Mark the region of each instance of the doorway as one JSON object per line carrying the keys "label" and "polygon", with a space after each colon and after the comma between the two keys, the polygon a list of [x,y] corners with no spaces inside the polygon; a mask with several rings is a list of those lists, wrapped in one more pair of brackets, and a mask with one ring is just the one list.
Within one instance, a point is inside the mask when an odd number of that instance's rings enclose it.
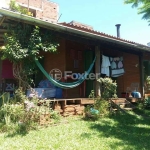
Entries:
{"label": "doorway", "polygon": [[[85,50],[84,53],[84,70],[87,71],[88,70],[90,65],[92,64],[94,57],[94,52],[91,50]],[[87,79],[85,82],[86,82],[85,86],[86,84],[85,91],[85,97],[89,97],[89,96],[91,92],[92,89],[93,91],[94,87],[94,80]],[[90,73],[94,73],[94,66],[93,68]]]}

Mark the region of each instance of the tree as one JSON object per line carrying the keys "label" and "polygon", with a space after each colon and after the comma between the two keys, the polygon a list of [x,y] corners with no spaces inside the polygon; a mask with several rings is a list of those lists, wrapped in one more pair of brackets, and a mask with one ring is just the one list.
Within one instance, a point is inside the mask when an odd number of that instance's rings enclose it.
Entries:
{"label": "tree", "polygon": [[137,7],[138,9],[138,14],[143,14],[142,20],[143,19],[149,20],[147,21],[150,22],[150,0],[124,0],[124,3],[127,4],[132,4],[132,7]]}
{"label": "tree", "polygon": [[42,52],[55,52],[57,51],[57,47],[58,45],[57,40],[54,36],[51,31],[45,29],[41,29],[37,26],[28,25],[23,23],[18,23],[14,25],[8,27],[7,33],[5,33],[4,38],[5,47],[4,48],[2,52],[3,56],[1,58],[10,60],[13,64],[13,74],[16,79],[18,79],[19,83],[19,87],[22,87],[24,91],[25,89],[30,87],[30,83],[32,82],[32,78],[31,76],[37,72],[36,67],[34,60],[39,59],[43,57]]}
{"label": "tree", "polygon": [[[43,57],[43,52],[56,52],[59,44],[58,44],[57,40],[54,36],[50,30],[42,29],[41,30],[38,26],[34,26],[23,23],[17,22],[19,23],[14,22],[16,23],[10,22],[12,23],[7,26],[7,31],[4,35],[4,45],[6,45],[2,48],[0,48],[1,51],[2,49],[2,59],[6,59],[10,60],[13,64],[13,74],[16,79],[18,79],[19,83],[19,87],[20,87],[24,90],[30,87],[30,83],[32,82],[33,83],[32,77],[31,76],[37,72],[35,63],[34,62],[35,59],[39,59]],[[33,16],[32,15],[26,8],[22,9],[23,8],[16,4],[16,0],[11,0],[10,3],[10,9],[19,13]]]}

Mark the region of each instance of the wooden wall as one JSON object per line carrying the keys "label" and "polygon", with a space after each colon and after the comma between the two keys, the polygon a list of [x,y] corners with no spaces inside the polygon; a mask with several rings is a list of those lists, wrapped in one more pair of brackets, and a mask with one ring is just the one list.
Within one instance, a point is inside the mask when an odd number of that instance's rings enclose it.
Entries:
{"label": "wooden wall", "polygon": [[44,57],[44,63],[45,69],[48,73],[53,69],[57,68],[58,69],[63,73],[66,69],[66,41],[63,39],[61,39],[60,42],[60,47],[59,45],[57,53],[46,53]]}
{"label": "wooden wall", "polygon": [[[138,82],[140,85],[140,75],[139,60],[139,56],[135,54],[128,53],[120,51],[122,49],[118,50],[120,49],[110,49],[103,47],[101,49],[101,53],[107,56],[112,57],[123,57],[123,63],[125,72],[124,75],[120,76],[116,78],[117,86],[117,93],[118,97],[121,97],[122,96],[121,92],[122,93],[126,92],[127,87],[128,87],[134,82]],[[136,68],[136,64],[138,64],[137,66]],[[140,86],[139,89],[140,91]]]}
{"label": "wooden wall", "polygon": [[[83,57],[84,51],[87,47],[86,45],[79,43],[67,40],[66,43],[66,70],[68,71],[72,71],[74,73],[84,73],[84,59]],[[80,91],[81,89],[83,93],[83,84],[81,84],[81,85],[74,88],[70,89],[67,90],[67,97],[71,97],[74,98],[79,97],[83,97],[80,95]],[[77,59],[79,63],[78,66],[78,68],[74,68],[74,59]],[[83,59],[78,60],[78,52],[79,50],[82,58]],[[75,58],[74,58],[71,56],[72,54],[71,50],[72,52],[72,50],[75,51]],[[76,80],[68,79],[68,82],[73,82]]]}
{"label": "wooden wall", "polygon": [[[62,39],[58,48],[58,53],[56,54],[50,53],[46,53],[44,57],[44,66],[47,72],[49,72],[53,69],[56,68],[62,71],[64,78],[64,71],[72,71],[72,73],[84,73],[84,63],[83,52],[84,50],[90,48],[87,45],[71,41],[63,39]],[[80,92],[81,89],[83,93],[83,84],[81,84],[81,85],[75,88],[70,89],[66,90],[62,90],[64,91],[64,96],[67,98],[74,98],[81,97]],[[75,51],[75,55],[78,55],[78,50],[79,52],[80,50],[81,58],[82,56],[81,60],[77,60],[79,61],[79,66],[78,68],[74,68],[74,60],[71,55],[71,50],[73,50]],[[77,80],[73,80],[69,78],[65,81],[68,82],[73,82]],[[78,59],[78,56],[77,57],[76,59]]]}
{"label": "wooden wall", "polygon": [[143,58],[145,60],[146,60],[150,61],[150,53],[146,52],[145,51]]}
{"label": "wooden wall", "polygon": [[[140,75],[139,60],[139,56],[134,54],[124,53],[123,52],[124,64],[125,73],[122,77],[121,75],[117,80],[118,86],[118,96],[121,96],[120,94],[122,93],[120,92],[126,92],[127,87],[130,87],[131,83],[136,82],[140,84],[138,85],[141,86],[140,83]],[[141,92],[140,90],[141,88],[139,87],[139,92]]]}
{"label": "wooden wall", "polygon": [[[45,68],[47,72],[55,68],[60,69],[64,74],[64,71],[71,71],[74,73],[83,73],[84,71],[84,57],[80,60],[79,61],[79,66],[78,68],[74,68],[74,60],[71,55],[71,51],[72,49],[76,51],[76,52],[80,51],[83,52],[82,55],[83,56],[85,50],[89,48],[90,49],[88,45],[83,44],[67,40],[63,39],[62,39],[58,48],[58,54],[54,54],[50,53],[45,55]],[[137,54],[133,54],[120,51],[122,50],[120,49],[106,48],[106,46],[104,46],[100,48],[101,52],[101,54],[111,57],[120,57],[122,56],[124,60],[123,61],[125,71],[124,75],[120,76],[116,78],[117,84],[118,85],[117,90],[118,97],[120,97],[123,95],[120,93],[126,92],[127,87],[128,87],[134,82],[138,82],[140,85],[140,74],[139,61],[139,57]],[[72,89],[64,90],[65,96],[68,98],[72,98],[81,97],[80,92],[81,89],[83,94],[83,83],[82,85]],[[72,82],[75,80],[69,79],[68,78],[67,82]],[[94,51],[94,47],[92,47],[93,49]],[[138,64],[137,66],[135,65]],[[140,86],[139,89],[140,91]]]}

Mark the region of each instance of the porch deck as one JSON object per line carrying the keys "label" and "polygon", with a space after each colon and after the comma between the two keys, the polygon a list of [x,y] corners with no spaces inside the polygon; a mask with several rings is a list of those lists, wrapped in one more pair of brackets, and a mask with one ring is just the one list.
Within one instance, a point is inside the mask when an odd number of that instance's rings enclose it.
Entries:
{"label": "porch deck", "polygon": [[69,104],[78,104],[85,105],[90,104],[94,104],[94,100],[91,98],[69,98],[57,99],[53,98],[55,99],[41,100],[40,101],[40,102],[45,101],[54,102],[58,103],[59,102],[63,102],[66,106],[69,102]]}
{"label": "porch deck", "polygon": [[49,102],[51,108],[54,110],[58,111],[61,115],[65,116],[76,115],[82,115],[84,112],[85,105],[94,104],[94,100],[90,98],[72,98],[70,99],[56,99],[42,100],[38,101],[41,103],[42,102]]}

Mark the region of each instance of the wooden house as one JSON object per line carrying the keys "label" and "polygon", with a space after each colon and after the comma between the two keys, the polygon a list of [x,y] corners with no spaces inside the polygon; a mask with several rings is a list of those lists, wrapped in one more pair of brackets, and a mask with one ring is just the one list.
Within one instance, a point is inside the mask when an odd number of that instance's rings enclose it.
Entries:
{"label": "wooden house", "polygon": [[[14,22],[22,22],[28,24],[36,25],[40,27],[45,29],[50,30],[58,36],[60,40],[57,54],[46,53],[42,64],[45,70],[49,73],[53,69],[58,68],[62,73],[63,78],[64,76],[64,71],[72,71],[72,73],[84,73],[88,68],[96,55],[96,61],[92,72],[101,74],[102,55],[114,58],[121,57],[123,58],[123,65],[124,73],[119,76],[114,78],[117,82],[117,93],[118,97],[123,97],[123,93],[127,91],[127,87],[130,87],[131,83],[139,83],[139,91],[143,96],[144,92],[144,75],[150,75],[150,69],[149,71],[150,63],[150,48],[147,46],[120,38],[121,37],[116,37],[103,33],[96,31],[90,26],[79,23],[75,21],[68,23],[59,23],[52,21],[42,19],[21,14],[4,8],[0,8],[0,46],[4,46],[3,35],[6,32],[5,25]],[[86,97],[90,94],[91,90],[95,90],[96,94],[100,96],[100,86],[98,80],[87,80],[75,88],[64,90],[64,96],[68,98],[75,98]],[[3,80],[11,82],[13,78],[12,73],[12,65],[10,62],[0,60],[0,74],[1,84]],[[38,75],[36,82],[38,82],[44,78],[42,72],[41,75]],[[74,82],[69,77],[65,82]]]}

